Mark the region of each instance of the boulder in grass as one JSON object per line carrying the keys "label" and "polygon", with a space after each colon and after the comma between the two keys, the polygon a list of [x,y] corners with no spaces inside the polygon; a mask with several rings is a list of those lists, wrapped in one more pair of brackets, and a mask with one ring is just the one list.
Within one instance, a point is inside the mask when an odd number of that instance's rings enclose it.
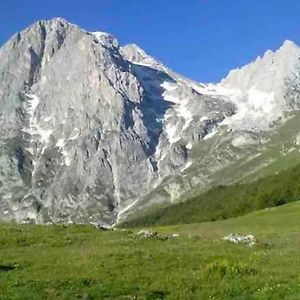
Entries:
{"label": "boulder in grass", "polygon": [[254,236],[252,235],[245,235],[233,234],[229,234],[229,235],[223,238],[223,239],[228,241],[232,243],[238,244],[240,243],[245,244],[251,246],[252,246],[256,244],[256,240]]}
{"label": "boulder in grass", "polygon": [[93,223],[89,223],[92,225],[96,228],[96,229],[105,231],[109,230],[113,230],[113,227],[109,225],[105,224]]}
{"label": "boulder in grass", "polygon": [[154,231],[150,230],[142,230],[138,232],[137,235],[145,238],[150,238],[157,237],[158,235],[158,233]]}

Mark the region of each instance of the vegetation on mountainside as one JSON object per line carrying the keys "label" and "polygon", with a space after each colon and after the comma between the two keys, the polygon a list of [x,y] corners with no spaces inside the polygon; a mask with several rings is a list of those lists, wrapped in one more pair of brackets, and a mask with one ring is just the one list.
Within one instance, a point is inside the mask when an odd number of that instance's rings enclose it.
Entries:
{"label": "vegetation on mountainside", "polygon": [[[300,289],[300,258],[298,250],[300,246],[300,202],[296,202],[268,210],[259,211],[243,217],[215,222],[157,228],[160,236],[148,239],[137,236],[136,232],[126,231],[100,231],[90,226],[61,225],[43,226],[4,224],[0,226],[0,299],[20,299],[24,300],[51,299],[123,299],[155,300],[162,299],[168,300],[213,299],[299,299]],[[254,234],[258,241],[253,247],[225,242],[223,237],[229,233]],[[179,237],[172,239],[172,233],[179,233]]]}
{"label": "vegetation on mountainside", "polygon": [[213,221],[243,215],[252,211],[258,210],[263,208],[277,206],[300,199],[300,165],[275,175],[269,176],[247,184],[236,184],[229,186],[217,186],[202,194],[189,200],[163,208],[155,209],[125,222],[119,226],[126,227],[138,227],[160,225],[166,225],[196,223],[206,221]]}

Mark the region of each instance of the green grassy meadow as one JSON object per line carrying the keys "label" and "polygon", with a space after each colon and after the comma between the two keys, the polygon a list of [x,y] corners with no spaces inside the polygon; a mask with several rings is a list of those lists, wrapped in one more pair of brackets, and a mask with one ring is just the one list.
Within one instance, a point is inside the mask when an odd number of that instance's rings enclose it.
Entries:
{"label": "green grassy meadow", "polygon": [[[136,235],[138,229],[132,230],[99,231],[90,226],[61,225],[45,226],[5,224],[0,225],[0,299],[175,299],[300,299],[300,202],[294,202],[279,207],[261,210],[245,216],[222,221],[154,228],[160,235],[154,238],[143,238]],[[232,244],[222,238],[229,233],[252,234],[259,240],[253,248],[242,244]],[[180,233],[178,238],[171,237],[172,233]]]}

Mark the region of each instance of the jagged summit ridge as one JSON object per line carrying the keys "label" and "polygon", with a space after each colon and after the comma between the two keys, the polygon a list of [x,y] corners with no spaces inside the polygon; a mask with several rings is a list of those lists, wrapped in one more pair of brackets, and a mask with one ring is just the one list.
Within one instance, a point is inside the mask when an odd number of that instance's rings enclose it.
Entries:
{"label": "jagged summit ridge", "polygon": [[151,67],[160,69],[164,69],[164,67],[162,63],[152,57],[148,54],[136,44],[129,44],[122,47],[121,48],[121,54],[122,54],[124,58],[133,63],[144,65]]}
{"label": "jagged summit ridge", "polygon": [[300,60],[300,49],[297,45],[290,41],[285,41],[283,45],[276,51],[267,51],[263,57],[257,58],[255,62],[236,70],[231,71],[229,74],[218,86],[225,94],[228,93],[230,97],[237,106],[239,112],[226,122],[234,128],[238,128],[252,130],[267,130],[276,121],[283,116],[284,112],[299,107],[298,97],[297,93],[291,94],[287,87],[299,76]]}

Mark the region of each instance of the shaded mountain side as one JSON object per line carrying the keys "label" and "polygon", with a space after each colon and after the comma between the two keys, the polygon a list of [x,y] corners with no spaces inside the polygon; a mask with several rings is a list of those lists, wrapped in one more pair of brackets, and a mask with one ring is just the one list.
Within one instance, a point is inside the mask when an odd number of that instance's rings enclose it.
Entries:
{"label": "shaded mountain side", "polygon": [[157,208],[153,207],[149,212],[127,221],[119,225],[122,227],[138,227],[164,225],[187,224],[208,221],[212,221],[240,216],[256,210],[282,205],[293,201],[300,200],[300,164],[295,167],[278,174],[262,178],[252,183],[244,184],[236,184],[228,186],[218,186],[214,187],[208,191],[186,201],[170,206]]}

